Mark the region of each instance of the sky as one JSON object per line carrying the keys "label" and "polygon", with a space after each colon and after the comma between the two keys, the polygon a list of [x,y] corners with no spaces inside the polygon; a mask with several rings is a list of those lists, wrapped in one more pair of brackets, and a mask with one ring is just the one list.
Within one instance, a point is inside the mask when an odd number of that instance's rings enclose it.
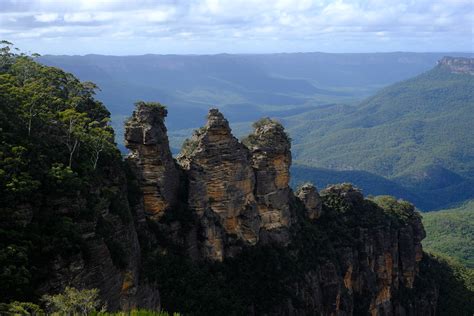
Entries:
{"label": "sky", "polygon": [[342,53],[402,51],[423,52],[474,52],[474,0],[244,0],[0,0],[0,39],[8,40],[24,51],[31,53],[81,55],[94,53],[112,55],[171,54],[260,53],[295,52],[338,52]]}

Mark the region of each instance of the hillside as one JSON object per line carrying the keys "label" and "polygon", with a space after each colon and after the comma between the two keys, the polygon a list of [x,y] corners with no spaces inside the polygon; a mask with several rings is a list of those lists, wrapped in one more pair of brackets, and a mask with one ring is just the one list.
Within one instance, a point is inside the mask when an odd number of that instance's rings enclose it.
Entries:
{"label": "hillside", "polygon": [[210,109],[205,125],[189,136],[176,160],[171,154],[165,122],[167,109],[158,102],[137,102],[130,118],[125,125],[125,144],[131,153],[123,160],[115,146],[106,108],[94,98],[95,86],[59,69],[40,65],[28,56],[14,55],[7,45],[0,50],[0,127],[0,235],[0,310],[37,303],[48,309],[44,295],[87,289],[95,293],[110,311],[144,308],[198,315],[318,314],[323,315],[394,314],[401,310],[411,314],[434,314],[438,309],[453,314],[473,313],[469,298],[471,291],[446,268],[442,275],[453,283],[441,283],[435,268],[443,264],[423,253],[421,241],[425,237],[420,215],[412,204],[386,196],[367,200],[358,189],[349,184],[335,185],[319,192],[310,184],[293,193],[289,185],[289,170],[291,163],[290,139],[279,122],[269,119],[256,122],[253,130],[242,142],[234,137],[227,120],[218,109]]}
{"label": "hillside", "polygon": [[474,201],[472,200],[456,208],[451,209],[425,213],[423,215],[423,222],[427,235],[426,239],[423,241],[423,245],[426,250],[446,255],[456,259],[468,267],[474,268]]}
{"label": "hillside", "polygon": [[474,137],[470,137],[474,118],[472,107],[474,103],[474,76],[469,73],[454,72],[441,64],[433,69],[416,77],[387,87],[358,105],[344,108],[337,106],[340,111],[326,111],[322,114],[318,109],[302,114],[289,117],[283,120],[294,140],[295,160],[306,165],[339,170],[364,170],[390,179],[409,189],[445,205],[467,199],[474,196],[473,184],[474,166]]}

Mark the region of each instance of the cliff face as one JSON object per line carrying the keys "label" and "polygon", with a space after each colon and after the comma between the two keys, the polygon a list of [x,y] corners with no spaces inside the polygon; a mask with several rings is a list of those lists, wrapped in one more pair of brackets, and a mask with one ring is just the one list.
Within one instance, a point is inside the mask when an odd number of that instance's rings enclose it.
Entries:
{"label": "cliff face", "polygon": [[474,58],[452,57],[444,57],[439,61],[438,62],[438,66],[448,70],[451,72],[461,74],[467,74],[474,75]]}
{"label": "cliff face", "polygon": [[206,126],[195,133],[178,158],[180,164],[186,172],[189,181],[188,206],[197,215],[204,240],[201,250],[204,257],[222,261],[226,255],[233,255],[232,245],[237,241],[242,241],[246,244],[253,245],[257,244],[260,225],[255,197],[253,193],[255,186],[255,178],[250,164],[248,151],[232,134],[227,120],[216,110],[210,110]]}
{"label": "cliff face", "polygon": [[133,167],[138,178],[143,195],[144,208],[147,216],[152,219],[157,220],[163,215],[165,210],[176,207],[179,181],[179,175],[170,151],[166,128],[164,122],[167,112],[165,108],[158,104],[154,104],[139,102],[130,120],[126,123],[125,134],[125,145],[131,151],[127,159]]}
{"label": "cliff face", "polygon": [[[331,213],[335,208],[340,210],[339,218],[333,222],[333,229],[337,235],[339,220],[351,223],[348,231],[352,239],[352,245],[340,245],[336,247],[334,257],[338,260],[325,262],[316,269],[308,273],[302,288],[298,283],[299,294],[308,301],[307,310],[317,310],[323,314],[353,314],[390,315],[409,314],[434,315],[435,307],[432,301],[424,301],[414,298],[418,305],[403,300],[401,293],[413,291],[418,271],[418,264],[422,257],[421,241],[425,235],[420,219],[411,205],[404,209],[406,218],[401,222],[390,221],[372,201],[365,200],[360,192],[349,184],[331,186],[322,192],[325,211]],[[430,300],[436,300],[436,293],[431,293]],[[301,195],[309,189],[305,187],[299,191]]]}
{"label": "cliff face", "polygon": [[[105,302],[110,310],[129,309],[138,306],[150,308],[159,308],[160,302],[158,289],[145,281],[140,275],[142,261],[141,250],[136,229],[129,207],[126,178],[118,155],[108,161],[108,166],[101,169],[101,173],[90,184],[87,189],[44,195],[41,199],[21,208],[21,213],[28,213],[28,220],[22,219],[23,225],[46,226],[45,231],[59,229],[61,233],[60,245],[57,241],[52,241],[47,233],[37,237],[43,239],[38,248],[33,250],[31,263],[37,272],[33,277],[32,287],[33,295],[53,294],[63,291],[66,286],[78,288],[99,288],[100,299]],[[29,228],[33,236],[35,228]],[[58,251],[52,251],[52,247],[57,247]],[[2,214],[6,210],[0,209]]]}
{"label": "cliff face", "polygon": [[[419,217],[412,206],[394,201],[370,201],[365,199],[360,191],[348,184],[333,186],[319,194],[313,185],[304,185],[294,195],[288,185],[291,160],[290,141],[280,123],[267,119],[257,122],[253,133],[241,143],[232,135],[228,122],[219,111],[214,109],[209,112],[207,124],[186,141],[177,159],[185,180],[180,189],[187,192],[184,202],[187,206],[186,211],[195,218],[184,235],[188,236],[178,242],[184,245],[193,259],[221,261],[224,267],[245,259],[246,253],[263,249],[280,249],[284,254],[271,263],[273,269],[288,262],[293,262],[288,272],[272,272],[279,282],[274,291],[288,293],[277,302],[265,306],[265,297],[254,303],[251,297],[246,303],[246,313],[257,315],[262,313],[300,315],[314,314],[331,315],[371,314],[376,315],[415,314],[431,315],[435,312],[436,288],[430,288],[424,292],[415,286],[418,273],[418,264],[422,257],[421,241],[424,237],[424,231]],[[258,280],[264,274],[257,265],[248,272],[244,263],[242,268],[253,282],[269,282]],[[138,150],[131,163],[143,161]],[[143,178],[143,168],[134,168],[138,178]],[[148,188],[147,183],[141,182],[146,196]],[[232,274],[223,273],[222,279],[232,278]],[[234,286],[226,283],[224,291]],[[132,134],[128,124],[126,135]],[[155,181],[159,193],[160,184]],[[212,288],[217,285],[201,285]],[[171,207],[166,212],[175,212]],[[197,253],[188,249],[197,248]],[[163,130],[160,124],[156,127]]]}
{"label": "cliff face", "polygon": [[262,235],[263,239],[275,239],[275,236],[279,241],[288,242],[287,228],[290,226],[290,215],[289,200],[291,192],[289,185],[289,181],[290,177],[289,170],[291,163],[290,141],[281,124],[269,119],[263,119],[254,124],[255,129],[253,133],[246,138],[244,142],[249,149],[251,154],[251,164],[254,171],[256,180],[255,195],[258,205],[258,209],[262,222]]}
{"label": "cliff face", "polygon": [[[74,192],[66,197],[46,198],[44,207],[72,218],[77,229],[80,250],[53,258],[45,273],[38,282],[37,293],[56,293],[68,285],[80,288],[98,288],[102,299],[112,310],[138,307],[161,308],[200,315],[229,313],[239,315],[351,315],[355,314],[390,315],[435,315],[438,288],[434,284],[420,286],[419,262],[423,256],[421,244],[424,232],[420,219],[411,204],[390,199],[366,200],[360,191],[348,184],[332,186],[319,193],[313,185],[304,185],[294,194],[288,185],[291,160],[290,141],[280,123],[267,119],[256,122],[254,132],[241,142],[232,135],[228,122],[218,110],[210,110],[207,124],[186,141],[176,163],[171,155],[164,123],[166,112],[160,105],[138,103],[134,114],[126,125],[125,135],[127,147],[132,151],[126,160],[132,174],[127,176],[118,159],[111,159],[88,192]],[[22,225],[33,220],[31,214],[42,214],[24,204],[13,217]],[[93,212],[87,216],[82,210],[93,207]]]}

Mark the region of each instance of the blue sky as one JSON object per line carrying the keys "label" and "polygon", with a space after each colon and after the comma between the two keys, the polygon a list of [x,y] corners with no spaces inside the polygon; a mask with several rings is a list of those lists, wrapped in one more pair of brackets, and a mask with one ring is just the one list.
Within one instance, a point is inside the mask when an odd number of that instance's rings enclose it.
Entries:
{"label": "blue sky", "polygon": [[114,55],[133,55],[150,53],[169,54],[258,53],[319,51],[328,52],[443,51],[474,51],[473,34],[474,24],[474,0],[356,0],[352,1],[334,0],[162,0],[0,0],[0,38],[13,42],[23,50],[45,54],[83,54],[94,53]]}

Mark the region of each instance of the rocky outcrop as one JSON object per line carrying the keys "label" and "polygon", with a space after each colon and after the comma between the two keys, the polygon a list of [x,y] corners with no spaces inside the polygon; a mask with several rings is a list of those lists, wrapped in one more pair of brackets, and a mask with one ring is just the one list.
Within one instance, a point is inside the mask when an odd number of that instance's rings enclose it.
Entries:
{"label": "rocky outcrop", "polygon": [[[304,312],[293,307],[292,314],[312,313],[326,315],[350,315],[355,314],[388,315],[410,314],[415,315],[434,315],[437,293],[431,288],[415,289],[415,281],[418,276],[418,266],[422,257],[421,240],[425,235],[421,222],[421,218],[410,204],[390,199],[380,207],[370,200],[365,200],[358,189],[349,184],[333,185],[320,193],[326,209],[334,216],[338,214],[339,222],[334,222],[334,226],[327,227],[318,221],[313,222],[319,229],[333,235],[333,239],[340,238],[346,233],[352,239],[351,246],[342,244],[336,246],[334,258],[318,265],[316,269],[306,272],[303,281],[294,285],[298,297],[305,302]],[[390,215],[396,208],[401,208],[397,211],[405,219],[390,220]],[[424,299],[414,297],[409,300],[405,297],[406,293],[423,293]],[[346,223],[342,232],[337,226]]]}
{"label": "rocky outcrop", "polygon": [[157,103],[152,103],[138,102],[132,116],[127,122],[125,126],[125,145],[130,151],[127,159],[138,177],[143,195],[144,209],[148,217],[157,221],[162,216],[166,210],[175,207],[177,203],[178,188],[179,182],[179,174],[171,153],[164,123],[167,111],[164,107]]}
{"label": "rocky outcrop", "polygon": [[[421,241],[425,235],[420,220],[413,207],[396,202],[385,210],[371,201],[365,200],[361,191],[348,183],[330,186],[319,193],[312,184],[304,185],[293,195],[289,185],[289,169],[291,162],[290,141],[281,124],[269,119],[264,119],[256,123],[254,132],[241,142],[233,136],[228,122],[218,110],[209,110],[207,123],[186,140],[177,160],[183,175],[180,190],[187,193],[182,198],[187,211],[194,219],[186,233],[179,233],[181,223],[158,222],[163,233],[174,236],[185,235],[184,239],[178,242],[187,248],[186,254],[194,259],[221,261],[231,257],[235,260],[254,247],[268,247],[278,249],[290,247],[294,263],[300,267],[294,274],[286,276],[283,291],[294,293],[265,313],[304,315],[311,314],[332,315],[349,315],[354,314],[391,315],[433,310],[432,304],[415,307],[400,299],[407,290],[413,289],[418,273],[418,263],[422,256]],[[133,162],[149,161],[150,156],[140,156],[149,153],[139,141],[128,142],[128,146],[135,150],[129,159]],[[140,135],[144,124],[129,123],[126,139],[133,140],[134,132]],[[147,168],[135,168],[138,178],[157,179],[157,175],[146,174]],[[150,122],[146,116],[154,113],[140,111],[131,122]],[[390,212],[397,207],[402,207],[400,219],[392,219]],[[142,180],[143,198],[149,194],[147,182]],[[154,181],[159,193],[165,182]],[[161,139],[166,139],[165,131],[159,123]],[[258,307],[249,305],[250,314],[255,314]],[[426,301],[436,300],[432,294],[427,294]],[[305,212],[303,217],[296,215],[300,211]],[[279,259],[271,265],[280,266]],[[160,147],[160,153],[170,152]],[[175,211],[171,206],[165,213]],[[173,159],[167,156],[168,166]],[[155,172],[162,174],[163,170],[158,168]],[[283,278],[284,273],[274,277]],[[256,272],[256,279],[262,273]]]}
{"label": "rocky outcrop", "polygon": [[442,68],[446,69],[453,73],[474,75],[474,58],[454,57],[443,57],[442,59],[438,61],[438,66]]}
{"label": "rocky outcrop", "polygon": [[318,192],[316,188],[313,184],[308,183],[301,186],[295,193],[296,197],[304,204],[306,211],[306,216],[311,220],[317,219],[321,216],[322,208],[322,202]]}
{"label": "rocky outcrop", "polygon": [[[103,169],[104,178],[95,179],[91,191],[86,194],[80,193],[67,195],[62,197],[52,196],[45,198],[45,204],[42,208],[54,211],[55,215],[75,219],[74,230],[80,240],[80,248],[73,252],[60,253],[54,256],[46,269],[48,278],[38,284],[38,294],[62,292],[67,285],[80,289],[98,288],[101,302],[106,303],[109,310],[126,310],[138,307],[155,309],[160,307],[160,299],[158,289],[147,283],[145,278],[140,275],[142,262],[141,249],[136,228],[131,214],[127,197],[127,181],[119,159],[109,161],[108,167]],[[89,213],[86,217],[79,217],[86,209]],[[93,205],[94,216],[88,209],[89,205]],[[94,205],[91,201],[101,201]],[[64,244],[69,246],[70,241]]]}
{"label": "rocky outcrop", "polygon": [[290,193],[289,181],[290,177],[289,170],[291,163],[291,146],[289,138],[281,124],[268,118],[264,118],[254,124],[254,132],[247,137],[243,142],[249,148],[251,156],[251,165],[254,170],[256,182],[255,189],[255,197],[257,201],[259,214],[262,221],[261,225],[263,234],[273,233],[277,230],[285,232],[285,228],[288,228],[290,224],[290,216],[289,203]]}
{"label": "rocky outcrop", "polygon": [[232,244],[236,241],[241,241],[245,244],[253,245],[257,243],[259,238],[260,220],[257,210],[257,205],[254,194],[255,178],[250,162],[249,151],[232,134],[228,122],[218,110],[214,109],[209,112],[207,124],[201,129],[195,132],[191,139],[184,144],[182,152],[177,158],[180,164],[185,171],[189,182],[188,187],[188,206],[199,218],[204,239],[202,250],[204,257],[219,260],[233,253]]}

